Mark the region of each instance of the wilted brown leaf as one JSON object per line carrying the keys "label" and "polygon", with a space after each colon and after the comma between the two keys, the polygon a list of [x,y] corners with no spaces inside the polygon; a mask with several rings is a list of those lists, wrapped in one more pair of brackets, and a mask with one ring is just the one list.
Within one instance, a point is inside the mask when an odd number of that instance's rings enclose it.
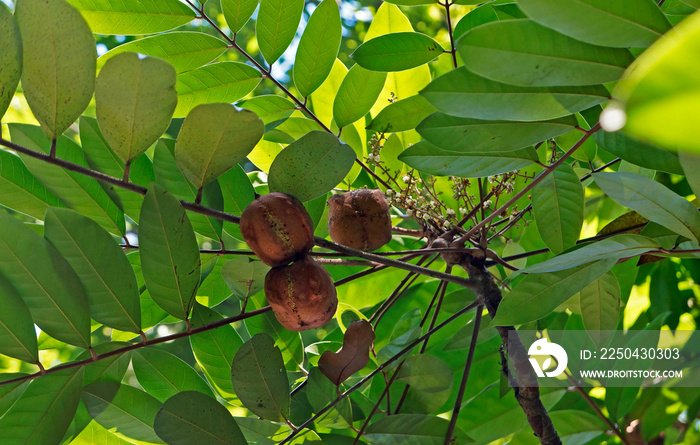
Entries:
{"label": "wilted brown leaf", "polygon": [[354,373],[364,368],[367,364],[369,360],[369,348],[376,337],[371,324],[365,320],[352,322],[344,334],[343,346],[338,352],[326,351],[322,354],[318,364],[321,372],[335,384],[339,385]]}

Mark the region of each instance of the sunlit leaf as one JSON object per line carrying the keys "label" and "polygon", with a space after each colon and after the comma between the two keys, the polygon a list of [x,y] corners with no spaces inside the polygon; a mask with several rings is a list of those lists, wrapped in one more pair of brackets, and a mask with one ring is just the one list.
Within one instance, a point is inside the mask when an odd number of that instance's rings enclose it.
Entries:
{"label": "sunlit leaf", "polygon": [[275,127],[288,118],[296,109],[296,105],[284,97],[273,95],[260,95],[238,102],[236,105],[241,108],[254,112],[263,122],[266,126],[267,130]]}
{"label": "sunlit leaf", "polygon": [[280,351],[274,344],[274,340],[268,334],[257,334],[240,347],[233,360],[231,374],[231,378],[236,394],[244,405],[252,412],[265,419],[277,421],[288,419],[290,406],[289,383]]}
{"label": "sunlit leaf", "polygon": [[96,113],[98,124],[103,136],[117,156],[128,165],[154,143],[165,131],[168,127],[177,102],[177,94],[175,90],[176,74],[171,65],[157,58],[151,57],[141,58],[137,53],[129,52],[117,55],[109,59],[100,72],[95,89]]}
{"label": "sunlit leaf", "polygon": [[256,34],[261,53],[270,66],[272,65],[285,51],[295,36],[301,17],[304,6],[304,0],[261,0],[256,23]]}
{"label": "sunlit leaf", "polygon": [[633,137],[622,131],[612,132],[598,131],[594,136],[595,142],[603,149],[627,161],[642,167],[678,174],[683,174],[683,170],[680,163],[678,154],[657,147],[653,145]]}
{"label": "sunlit leaf", "polygon": [[0,47],[4,49],[0,56],[0,64],[3,68],[0,72],[0,119],[4,115],[10,103],[17,88],[22,72],[22,42],[20,36],[20,31],[10,10],[4,3],[0,7]]}
{"label": "sunlit leaf", "polygon": [[236,297],[243,300],[263,289],[265,276],[270,269],[270,267],[260,261],[251,261],[246,257],[242,258],[235,258],[226,262],[221,271],[221,275],[228,286]]}
{"label": "sunlit leaf", "polygon": [[497,15],[493,8],[492,4],[486,3],[479,6],[471,11],[459,20],[459,21],[455,26],[453,33],[453,39],[457,40],[468,31],[480,25],[499,20]]}
{"label": "sunlit leaf", "polygon": [[139,228],[139,237],[142,268],[147,287],[153,300],[168,313],[179,319],[186,319],[189,315],[200,279],[200,263],[199,248],[191,225],[179,201],[159,185],[154,183],[150,188],[145,198],[141,213],[141,224]]}
{"label": "sunlit leaf", "polygon": [[358,65],[354,65],[347,73],[340,86],[333,105],[333,117],[339,129],[358,120],[367,114],[376,101],[386,81],[386,73],[376,72],[367,70]]}
{"label": "sunlit leaf", "polygon": [[139,290],[133,270],[122,249],[107,232],[92,220],[72,210],[55,208],[50,208],[47,213],[45,224],[45,237],[67,260],[76,272],[82,283],[89,301],[91,317],[97,321],[113,328],[138,333],[141,329]]}
{"label": "sunlit leaf", "polygon": [[538,121],[562,117],[591,107],[607,100],[610,93],[602,86],[532,87],[513,86],[486,79],[470,72],[463,66],[435,79],[420,93],[438,110],[454,116],[493,120]]}
{"label": "sunlit leaf", "polygon": [[[224,211],[228,213],[240,216],[245,208],[255,199],[255,190],[250,180],[243,170],[241,166],[237,165],[219,177],[219,182],[222,191],[224,202]],[[238,224],[225,221],[223,226],[227,233],[240,240],[243,240]]]}
{"label": "sunlit leaf", "polygon": [[248,21],[250,19],[258,5],[259,0],[221,0],[221,11],[222,11],[227,24],[233,33],[238,33]]}
{"label": "sunlit leaf", "polygon": [[149,394],[163,401],[183,391],[198,391],[211,397],[214,396],[209,387],[193,368],[178,357],[168,352],[153,348],[143,348],[133,352],[132,363],[134,373],[140,384]]}
{"label": "sunlit leaf", "polygon": [[117,2],[108,0],[67,0],[82,13],[94,33],[99,34],[134,35],[162,32],[178,27],[191,21],[196,15],[194,11],[178,0],[122,0]]}
{"label": "sunlit leaf", "polygon": [[668,21],[654,2],[650,0],[630,0],[624,3],[611,2],[603,0],[520,0],[517,5],[531,18],[541,24],[578,40],[598,45],[616,47],[646,47],[650,45],[670,28]]}
{"label": "sunlit leaf", "polygon": [[386,107],[375,117],[367,128],[371,130],[382,132],[400,132],[414,129],[417,125],[436,110],[421,96],[415,95],[401,100],[400,100]]}
{"label": "sunlit leaf", "polygon": [[28,307],[15,287],[4,277],[0,275],[0,306],[4,309],[0,314],[0,353],[12,357],[31,363],[39,362],[36,335],[34,329],[34,323]]}
{"label": "sunlit leaf", "polygon": [[442,54],[443,50],[440,44],[427,35],[413,32],[402,32],[398,33],[386,34],[367,41],[358,47],[351,56],[363,68],[374,71],[402,71],[428,63]]}
{"label": "sunlit leaf", "polygon": [[63,205],[58,198],[43,186],[30,172],[19,157],[7,151],[0,150],[0,205],[10,208],[38,219],[43,219],[48,206],[58,207]]}
{"label": "sunlit leaf", "polygon": [[154,428],[159,437],[172,445],[188,445],[196,443],[216,445],[238,445],[247,443],[238,425],[226,408],[210,396],[194,391],[183,391],[169,398],[163,405],[156,416],[154,423]]}
{"label": "sunlit leaf", "polygon": [[303,97],[307,97],[317,89],[329,75],[337,55],[341,40],[342,25],[338,5],[334,0],[324,0],[317,6],[308,22],[303,34],[300,40],[293,68],[293,77],[295,85]]}
{"label": "sunlit leaf", "polygon": [[71,125],[86,108],[93,94],[95,82],[96,60],[95,40],[88,25],[78,11],[63,0],[23,0],[18,3],[15,14],[22,38],[23,56],[22,88],[32,112],[40,123],[47,138],[51,140],[56,139]]}
{"label": "sunlit leaf", "polygon": [[270,168],[269,179],[270,190],[282,192],[290,194],[302,201],[307,201],[325,194],[342,181],[352,166],[356,156],[354,150],[348,145],[341,143],[336,136],[326,132],[318,131],[313,131],[286,147],[275,159]]}
{"label": "sunlit leaf", "polygon": [[620,286],[616,277],[612,272],[607,272],[595,281],[586,286],[580,291],[579,298],[582,318],[587,331],[598,347],[603,347],[606,339],[601,331],[611,331],[615,329],[617,325],[620,308]]}

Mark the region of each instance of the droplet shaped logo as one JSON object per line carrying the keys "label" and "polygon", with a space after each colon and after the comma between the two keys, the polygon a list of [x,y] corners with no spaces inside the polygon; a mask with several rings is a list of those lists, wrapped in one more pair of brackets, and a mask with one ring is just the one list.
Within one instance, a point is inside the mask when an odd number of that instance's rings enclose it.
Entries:
{"label": "droplet shaped logo", "polygon": [[[549,342],[547,338],[543,338],[534,342],[530,347],[528,351],[529,359],[538,377],[556,377],[563,373],[568,364],[568,357],[566,351],[559,345],[553,342]],[[532,358],[532,356],[549,356],[543,363],[541,368],[536,358]],[[556,360],[557,366],[553,371],[543,372],[552,365],[552,357]]]}

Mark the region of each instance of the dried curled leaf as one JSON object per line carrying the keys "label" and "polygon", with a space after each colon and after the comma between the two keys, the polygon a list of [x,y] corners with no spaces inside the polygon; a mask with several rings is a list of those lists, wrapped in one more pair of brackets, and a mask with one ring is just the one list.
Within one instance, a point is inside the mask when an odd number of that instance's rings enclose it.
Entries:
{"label": "dried curled leaf", "polygon": [[376,336],[370,323],[365,320],[352,322],[344,334],[343,347],[337,352],[325,351],[320,358],[318,365],[322,373],[330,380],[337,385],[339,385],[354,373],[364,368],[367,364],[369,360],[369,349]]}

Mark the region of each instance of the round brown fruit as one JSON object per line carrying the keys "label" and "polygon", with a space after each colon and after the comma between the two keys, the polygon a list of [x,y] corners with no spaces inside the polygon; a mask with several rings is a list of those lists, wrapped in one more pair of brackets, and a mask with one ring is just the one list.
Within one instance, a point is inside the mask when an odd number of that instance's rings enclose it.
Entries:
{"label": "round brown fruit", "polygon": [[314,246],[313,225],[312,220],[300,201],[291,195],[277,192],[273,192],[259,197],[246,207],[240,219],[240,229],[245,241],[254,253],[266,264],[273,267],[283,266],[296,259],[303,257]]}
{"label": "round brown fruit", "polygon": [[329,322],[333,317],[337,308],[338,302],[336,290],[331,277],[325,268],[308,256],[290,265],[271,269],[266,275],[264,288],[267,300],[279,322],[287,329],[293,331],[300,331],[319,327]]}
{"label": "round brown fruit", "polygon": [[389,207],[382,192],[378,190],[360,189],[345,193],[334,195],[329,199],[329,208],[328,229],[332,240],[337,243],[360,250],[369,251],[375,250],[391,241],[391,218],[389,212]]}

